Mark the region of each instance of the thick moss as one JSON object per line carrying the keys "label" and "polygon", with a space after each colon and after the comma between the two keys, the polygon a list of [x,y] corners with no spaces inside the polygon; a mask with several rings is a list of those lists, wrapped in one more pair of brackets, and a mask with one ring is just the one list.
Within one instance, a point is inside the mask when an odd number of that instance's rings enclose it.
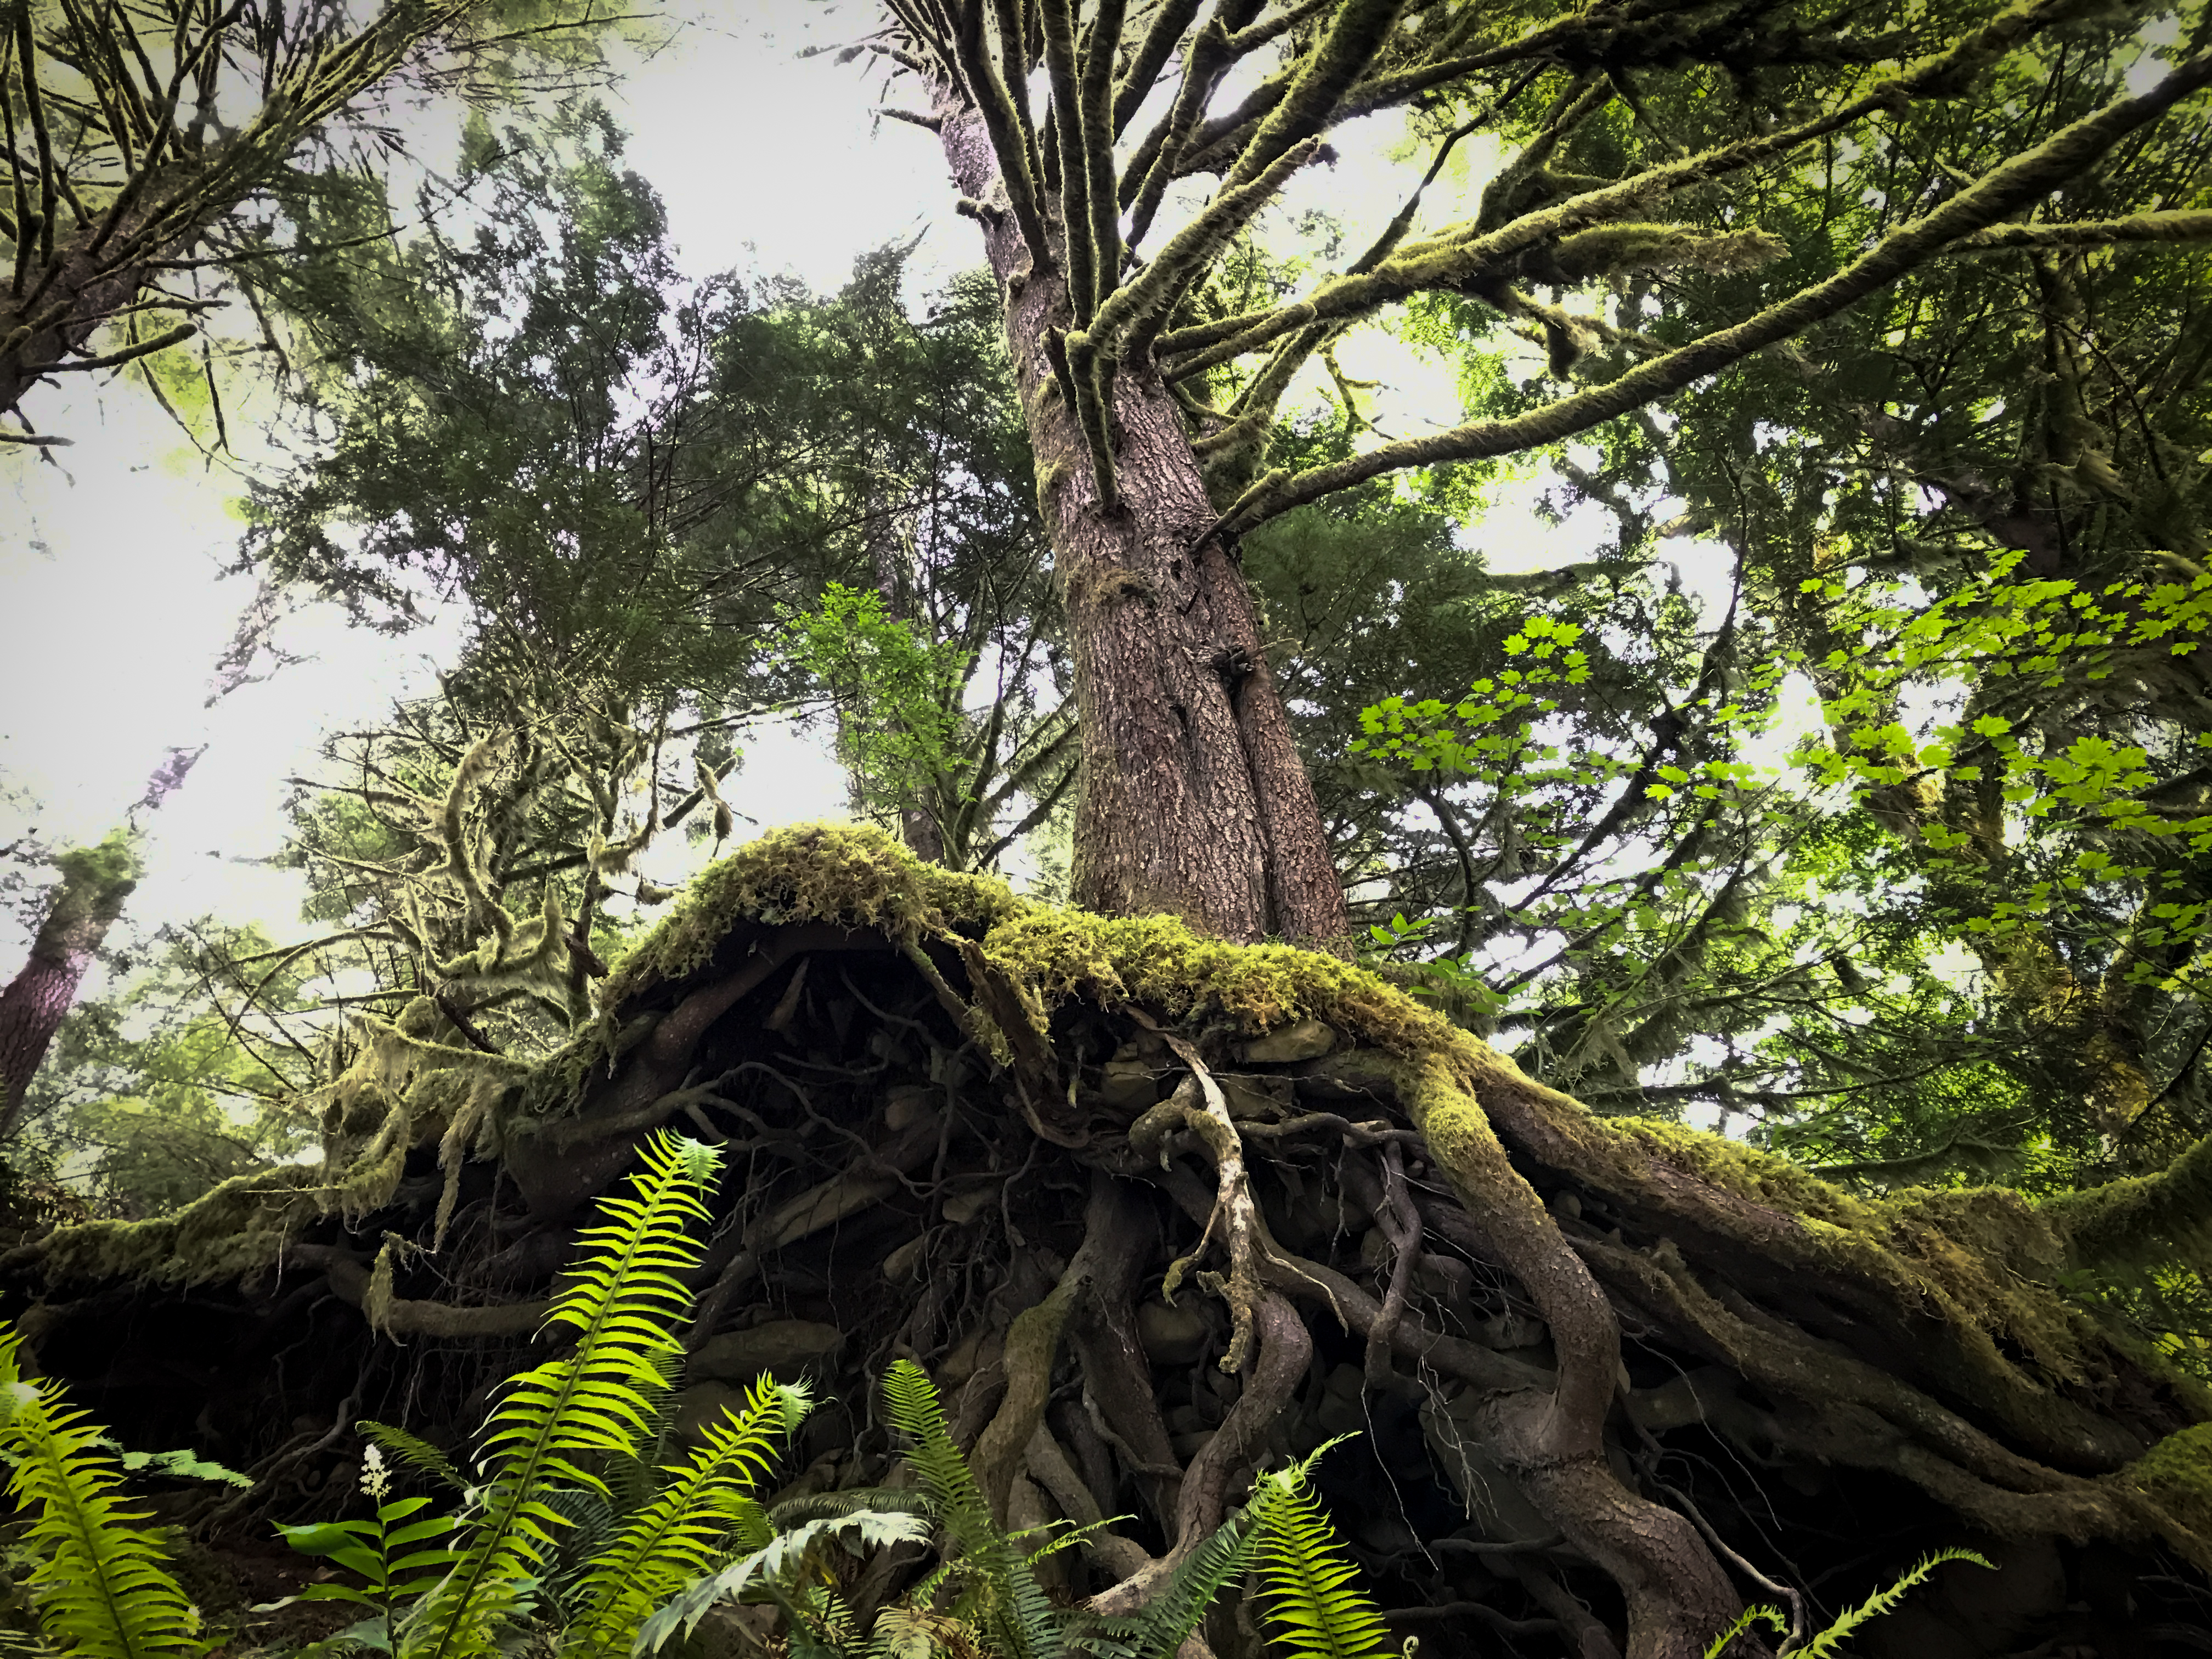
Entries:
{"label": "thick moss", "polygon": [[[935,939],[969,943],[1008,981],[1040,1027],[1055,1002],[1085,998],[1108,1008],[1137,1005],[1169,1021],[1227,1019],[1251,1036],[1316,1018],[1347,1040],[1398,1057],[1417,1117],[1441,1125],[1470,1110],[1486,1120],[1510,1103],[1547,1144],[1538,1153],[1569,1177],[1638,1201],[1662,1218],[1698,1204],[1701,1225],[1734,1225],[1697,1192],[1717,1190],[1759,1207],[1737,1213],[1747,1247],[1887,1287],[1907,1305],[1931,1304],[1958,1326],[1993,1374],[2007,1370],[1995,1344],[2017,1344],[2051,1380],[2080,1382],[2104,1345],[2089,1317],[2054,1288],[2069,1239],[2134,1237],[2179,1214],[2211,1211],[2212,1152],[2194,1153],[2159,1184],[2125,1183],[2041,1210],[2001,1188],[1861,1198],[1771,1155],[1673,1123],[1597,1118],[1375,975],[1336,958],[1280,945],[1240,946],[1202,937],[1171,917],[1104,918],[1023,900],[996,878],[954,874],[921,862],[888,835],[860,825],[812,824],[771,833],[702,872],[666,918],[626,955],[601,989],[602,1018],[507,1093],[497,1112],[552,1115],[577,1109],[588,1084],[651,1029],[645,998],[706,968],[718,944],[739,925],[830,922],[879,929],[904,945]],[[501,1064],[385,1027],[357,1063],[411,1119],[406,1134],[379,1133],[319,1182],[325,1203],[349,1211],[389,1192],[406,1144],[420,1145],[457,1120],[455,1095],[519,1080]],[[65,1230],[50,1241],[47,1261],[150,1273],[171,1254],[150,1241],[182,1217],[146,1224],[148,1234]],[[212,1276],[199,1261],[159,1271]],[[480,1146],[497,1144],[497,1125],[487,1122]]]}
{"label": "thick moss", "polygon": [[2160,1507],[2201,1540],[2212,1540],[2212,1424],[2199,1424],[2171,1435],[2122,1472],[2121,1478],[2147,1492]]}
{"label": "thick moss", "polygon": [[2185,1251],[2201,1261],[2212,1258],[2212,1137],[2198,1142],[2159,1174],[2112,1182],[2089,1190],[2055,1195],[2039,1206],[2080,1264],[2104,1268],[2124,1275],[2166,1263]]}
{"label": "thick moss", "polygon": [[99,1221],[62,1228],[32,1247],[49,1281],[139,1282],[167,1287],[235,1279],[273,1264],[284,1243],[319,1208],[308,1193],[318,1173],[301,1165],[232,1177],[171,1215],[137,1222]]}
{"label": "thick moss", "polygon": [[660,983],[685,977],[704,965],[720,940],[739,922],[840,921],[877,927],[902,940],[947,932],[978,938],[998,922],[1030,907],[998,878],[953,873],[921,862],[890,836],[865,826],[817,823],[771,832],[712,865],[694,879],[669,915],[623,957],[600,989],[601,1006],[617,1010]]}

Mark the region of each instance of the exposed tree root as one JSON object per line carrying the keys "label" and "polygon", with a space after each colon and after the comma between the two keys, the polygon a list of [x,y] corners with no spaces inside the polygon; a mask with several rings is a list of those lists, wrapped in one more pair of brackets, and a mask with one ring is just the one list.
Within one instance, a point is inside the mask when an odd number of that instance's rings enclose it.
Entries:
{"label": "exposed tree root", "polygon": [[[331,1165],[318,1186],[287,1176],[148,1228],[75,1230],[9,1258],[18,1309],[41,1359],[136,1445],[194,1444],[261,1476],[246,1511],[303,1519],[349,1501],[335,1411],[406,1422],[455,1446],[527,1346],[586,1202],[615,1178],[646,1128],[672,1120],[722,1144],[729,1161],[695,1304],[685,1413],[704,1413],[763,1367],[826,1383],[791,1470],[798,1491],[877,1484],[894,1474],[872,1381],[902,1354],[933,1370],[997,1513],[1105,1526],[1065,1561],[1069,1589],[1112,1612],[1135,1608],[1219,1522],[1261,1468],[1355,1429],[1319,1476],[1394,1625],[1440,1652],[1695,1656],[1747,1598],[1793,1600],[1814,1620],[1936,1543],[2008,1550],[2025,1612],[1988,1652],[2060,1651],[2081,1623],[2212,1631],[2194,1574],[2212,1563],[2212,1505],[2144,1450],[2211,1416],[2200,1393],[2057,1294],[2033,1211],[1997,1195],[1936,1194],[1875,1206],[1747,1152],[1668,1127],[1602,1123],[1340,962],[1194,942],[1164,922],[1103,924],[1024,907],[998,889],[925,872],[868,837],[817,836],[718,866],[642,961],[617,970],[601,1030],[544,1066],[461,1137],[446,1044],[378,1075],[385,1115],[332,1109]],[[1223,1659],[1251,1659],[1253,1622],[1224,1613],[1204,1636]],[[903,1556],[862,1576],[863,1605],[896,1592]],[[2126,1607],[2102,1590],[2117,1560],[2138,1577]]]}

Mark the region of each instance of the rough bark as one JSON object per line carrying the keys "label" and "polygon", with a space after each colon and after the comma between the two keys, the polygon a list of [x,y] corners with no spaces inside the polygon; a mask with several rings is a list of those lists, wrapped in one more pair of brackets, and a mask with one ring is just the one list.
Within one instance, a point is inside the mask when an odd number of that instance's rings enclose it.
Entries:
{"label": "rough bark", "polygon": [[0,1144],[13,1137],[28,1088],[92,961],[138,879],[139,866],[126,836],[119,833],[98,847],[72,850],[57,860],[63,877],[33,942],[27,962],[0,994]]}
{"label": "rough bark", "polygon": [[962,192],[981,205],[988,258],[1006,299],[1007,340],[1037,462],[1040,507],[1051,536],[1080,714],[1082,780],[1073,845],[1076,901],[1105,915],[1175,914],[1216,937],[1249,942],[1276,935],[1324,949],[1340,948],[1349,921],[1318,807],[1265,653],[1255,599],[1221,539],[1200,542],[1216,518],[1177,405],[1150,366],[1126,363],[1115,378],[1111,422],[1118,502],[1103,503],[1084,435],[1060,393],[1048,349],[1050,337],[1074,322],[1062,271],[1031,270],[1030,253],[1011,213],[982,119],[943,85],[935,103],[946,161]]}

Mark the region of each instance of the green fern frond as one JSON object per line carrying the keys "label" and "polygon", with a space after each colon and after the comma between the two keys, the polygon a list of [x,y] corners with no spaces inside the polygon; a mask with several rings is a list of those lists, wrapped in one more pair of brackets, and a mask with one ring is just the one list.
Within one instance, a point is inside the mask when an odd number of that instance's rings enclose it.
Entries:
{"label": "green fern frond", "polygon": [[1785,1632],[1790,1626],[1778,1607],[1759,1604],[1748,1607],[1709,1644],[1702,1659],[1719,1659],[1736,1639],[1746,1633],[1754,1623],[1762,1624],[1778,1632]]}
{"label": "green fern frond", "polygon": [[927,1540],[931,1528],[920,1516],[906,1514],[866,1510],[810,1521],[777,1534],[766,1545],[690,1583],[660,1607],[639,1629],[631,1651],[641,1657],[655,1652],[679,1633],[688,1638],[714,1604],[757,1590],[789,1602],[789,1586],[812,1551],[840,1534],[853,1534],[864,1547],[881,1547],[899,1542]]}
{"label": "green fern frond", "polygon": [[1204,1544],[1185,1559],[1137,1620],[1107,1626],[1107,1632],[1136,1654],[1152,1659],[1174,1654],[1201,1620],[1217,1595],[1249,1571],[1261,1536],[1261,1522],[1267,1513],[1249,1509],[1224,1523]]}
{"label": "green fern frond", "polygon": [[863,1659],[935,1659],[939,1653],[974,1650],[981,1646],[980,1633],[955,1617],[933,1610],[920,1588],[878,1612]]}
{"label": "green fern frond", "polygon": [[666,1472],[671,1478],[657,1496],[631,1517],[605,1548],[596,1554],[582,1579],[576,1613],[560,1645],[560,1653],[580,1659],[608,1659],[626,1650],[633,1634],[654,1607],[706,1572],[716,1559],[738,1496],[750,1491],[769,1469],[777,1443],[798,1427],[787,1391],[765,1375],[750,1389],[742,1412],[706,1427],[703,1443],[688,1462]]}
{"label": "green fern frond", "polygon": [[1378,1608],[1356,1587],[1357,1566],[1342,1556],[1328,1510],[1308,1481],[1308,1470],[1326,1446],[1302,1462],[1262,1478],[1255,1489],[1251,1521],[1257,1536],[1251,1557],[1267,1602],[1267,1617],[1279,1627],[1273,1648],[1285,1659],[1369,1659],[1388,1649],[1388,1632]]}
{"label": "green fern frond", "polygon": [[999,1528],[965,1459],[946,1429],[939,1393],[918,1365],[902,1358],[893,1364],[883,1382],[888,1416],[908,1443],[907,1456],[938,1507],[942,1525],[983,1593],[977,1621],[984,1626],[1011,1659],[1060,1659],[1066,1646],[1068,1621],[1044,1593],[1024,1552]]}
{"label": "green fern frond", "polygon": [[1887,1588],[1874,1594],[1860,1605],[1846,1611],[1798,1651],[1806,1659],[1829,1659],[1840,1652],[1842,1643],[1864,1623],[1893,1609],[1907,1592],[1928,1577],[1936,1568],[1950,1561],[1966,1560],[1995,1571],[1994,1564],[1975,1552],[1962,1548],[1951,1548],[1930,1553]]}
{"label": "green fern frond", "polygon": [[605,1484],[589,1465],[605,1455],[629,1456],[651,1429],[650,1394],[675,1343],[670,1329],[691,1298],[679,1275],[696,1264],[700,1250],[686,1233],[687,1223],[712,1219],[702,1196],[718,1168],[716,1151],[662,1130],[644,1145],[629,1192],[600,1200],[605,1221],[580,1235],[586,1251],[548,1314],[547,1326],[574,1333],[574,1352],[518,1375],[492,1413],[483,1443],[489,1474],[475,1521],[453,1571],[409,1619],[401,1644],[403,1659],[493,1659],[499,1630],[555,1549],[563,1520],[544,1499],[550,1487],[578,1486],[605,1497]]}
{"label": "green fern frond", "polygon": [[364,1437],[399,1463],[457,1492],[466,1492],[470,1484],[457,1466],[439,1449],[405,1429],[365,1419],[355,1425]]}
{"label": "green fern frond", "polygon": [[9,1490],[33,1515],[25,1540],[40,1559],[29,1581],[41,1635],[74,1659],[168,1659],[202,1653],[198,1611],[163,1567],[168,1555],[153,1534],[131,1523],[149,1518],[146,1512],[125,1508],[113,1459],[97,1446],[102,1433],[82,1412],[64,1407],[58,1384],[23,1381],[19,1363],[20,1337],[10,1328],[0,1327],[0,1447],[12,1462]]}
{"label": "green fern frond", "polygon": [[997,1528],[966,1461],[947,1431],[939,1391],[918,1364],[901,1358],[885,1374],[883,1388],[890,1423],[907,1442],[906,1455],[940,1510],[945,1529],[961,1548],[972,1554],[1000,1537]]}
{"label": "green fern frond", "polygon": [[927,1493],[913,1490],[880,1487],[856,1487],[841,1491],[809,1493],[776,1504],[767,1513],[775,1528],[781,1529],[811,1520],[854,1513],[864,1509],[889,1512],[903,1512],[933,1519],[938,1512],[936,1504]]}

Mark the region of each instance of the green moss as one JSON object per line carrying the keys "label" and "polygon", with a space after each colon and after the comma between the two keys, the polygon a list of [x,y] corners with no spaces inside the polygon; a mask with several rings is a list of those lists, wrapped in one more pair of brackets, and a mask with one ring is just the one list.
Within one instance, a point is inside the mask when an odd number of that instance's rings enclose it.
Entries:
{"label": "green moss", "polygon": [[58,1229],[39,1246],[40,1263],[50,1281],[137,1282],[173,1287],[237,1279],[272,1264],[287,1240],[318,1211],[303,1190],[313,1182],[316,1172],[301,1165],[229,1178],[173,1215],[137,1222],[100,1221]]}
{"label": "green moss", "polygon": [[693,881],[671,913],[623,956],[599,991],[603,1006],[617,1009],[661,983],[685,977],[706,964],[715,947],[738,922],[834,921],[878,927],[902,940],[939,932],[979,936],[999,921],[1026,907],[1004,882],[993,878],[957,874],[917,860],[893,838],[869,826],[815,823],[772,832],[709,866]]}
{"label": "green moss", "polygon": [[1088,997],[1109,1008],[1135,1002],[1173,1019],[1224,1015],[1255,1036],[1310,1017],[1371,1043],[1395,1048],[1428,1048],[1448,1037],[1452,1028],[1367,971],[1335,958],[1281,945],[1240,946],[1203,937],[1172,916],[1108,918],[1031,904],[990,932],[982,943],[988,958],[1047,1006],[1071,997]]}
{"label": "green moss", "polygon": [[[1510,1109],[1531,1154],[1588,1191],[1614,1193],[1656,1222],[1722,1227],[1775,1261],[1856,1280],[1949,1323],[1964,1361],[2032,1413],[2039,1390],[2094,1377],[2110,1364],[2111,1340],[2056,1287],[2069,1254],[2134,1249],[2180,1218],[2212,1211],[2212,1152],[2197,1152],[2152,1182],[2127,1182],[2039,1207],[1995,1187],[1860,1198],[1778,1158],[1675,1123],[1598,1118],[1370,972],[1336,958],[1280,945],[1240,946],[1203,937],[1174,917],[1104,918],[1023,900],[997,879],[951,873],[920,861],[890,836],[862,825],[812,824],[775,832],[733,852],[696,878],[670,915],[626,955],[602,988],[600,1019],[531,1072],[426,1041],[404,1021],[373,1030],[351,1069],[331,1087],[331,1156],[324,1170],[228,1182],[190,1212],[155,1222],[62,1229],[43,1248],[52,1273],[179,1282],[261,1267],[301,1218],[332,1206],[355,1215],[388,1200],[410,1149],[453,1132],[441,1161],[456,1170],[465,1139],[490,1152],[514,1116],[568,1114],[651,1029],[675,987],[707,969],[719,945],[740,926],[829,923],[880,930],[902,945],[954,939],[981,952],[1041,1028],[1055,1004],[1074,998],[1176,1022],[1227,1021],[1252,1036],[1313,1018],[1349,1042],[1395,1057],[1405,1103],[1428,1131],[1437,1162],[1469,1190],[1539,1203],[1509,1167],[1492,1122]],[[1999,1344],[2029,1357],[2024,1369]]]}
{"label": "green moss", "polygon": [[2120,1478],[2148,1492],[2164,1510],[2201,1540],[2212,1540],[2212,1424],[2199,1424],[2167,1437],[2121,1473]]}
{"label": "green moss", "polygon": [[1840,1227],[1872,1227],[1877,1221],[1871,1206],[1785,1159],[1741,1143],[1664,1120],[1618,1118],[1603,1121],[1612,1134],[1651,1155],[1697,1174],[1715,1185],[1775,1207]]}
{"label": "green moss", "polygon": [[2172,1261],[2185,1252],[2202,1259],[2212,1256],[2212,1137],[2200,1141],[2158,1174],[2112,1182],[2089,1190],[2056,1195],[2042,1202],[2039,1210],[2066,1243],[2077,1265],[2102,1268],[2125,1276]]}

